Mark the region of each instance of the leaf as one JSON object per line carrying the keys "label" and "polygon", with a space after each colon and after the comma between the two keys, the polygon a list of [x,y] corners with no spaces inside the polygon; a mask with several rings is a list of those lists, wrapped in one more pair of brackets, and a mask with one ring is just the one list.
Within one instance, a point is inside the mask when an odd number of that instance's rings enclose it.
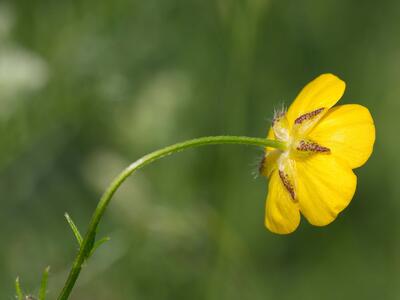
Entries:
{"label": "leaf", "polygon": [[79,231],[77,227],[73,221],[70,217],[68,213],[65,213],[64,215],[67,221],[70,226],[71,229],[74,234],[77,241],[79,245],[80,247],[81,245],[83,240],[82,236]]}
{"label": "leaf", "polygon": [[49,265],[44,271],[42,276],[41,287],[40,285],[39,296],[39,300],[44,300],[46,299],[47,289],[48,278],[50,269]]}
{"label": "leaf", "polygon": [[108,242],[110,239],[110,237],[104,237],[102,238],[95,243],[89,254],[87,258],[90,258],[100,246],[106,242]]}
{"label": "leaf", "polygon": [[16,296],[18,300],[23,300],[23,295],[20,284],[19,277],[17,277],[15,281],[15,284]]}

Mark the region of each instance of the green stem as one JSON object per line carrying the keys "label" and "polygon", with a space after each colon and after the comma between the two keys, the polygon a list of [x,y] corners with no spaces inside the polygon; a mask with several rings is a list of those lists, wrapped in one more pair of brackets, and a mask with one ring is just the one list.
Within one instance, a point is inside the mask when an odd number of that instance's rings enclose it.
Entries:
{"label": "green stem", "polygon": [[86,234],[83,240],[78,253],[74,261],[66,282],[57,300],[67,300],[81,271],[82,265],[88,256],[93,246],[98,225],[112,197],[121,184],[134,172],[140,168],[154,161],[174,153],[190,148],[214,144],[240,144],[264,147],[272,147],[284,150],[285,145],[279,141],[257,138],[238,136],[214,136],[210,137],[204,137],[190,140],[163,148],[146,155],[134,162],[121,172],[112,182],[102,196],[93,214]]}

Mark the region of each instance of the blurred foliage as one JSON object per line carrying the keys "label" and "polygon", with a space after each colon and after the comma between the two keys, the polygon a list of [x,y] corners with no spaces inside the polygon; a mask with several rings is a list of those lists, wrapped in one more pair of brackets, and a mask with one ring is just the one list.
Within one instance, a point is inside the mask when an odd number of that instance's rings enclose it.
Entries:
{"label": "blurred foliage", "polygon": [[189,151],[151,165],[128,180],[117,194],[100,228],[101,234],[111,236],[111,241],[102,246],[84,269],[72,299],[352,299],[399,299],[399,246],[397,213],[399,205],[400,142],[397,138],[400,104],[400,1],[310,0],[291,1],[285,0],[149,0],[143,1],[113,0],[58,1],[42,0],[5,0],[0,2],[0,234],[0,299],[12,299],[14,278],[19,275],[25,292],[37,293],[42,270],[50,264],[49,299],[53,299],[62,285],[76,251],[76,242],[62,214],[68,211],[83,232],[102,191],[110,180],[127,164],[147,152],[184,139],[207,135],[226,134],[265,136],[274,107],[290,103],[302,86],[320,73],[332,72],[344,79],[349,85],[342,103],[359,103],[369,107],[377,124],[377,141],[374,154],[367,165],[356,171],[359,181],[356,196],[347,210],[330,226],[316,229],[303,221],[299,230],[290,236],[276,236],[266,231],[263,224],[266,184],[263,178],[254,180],[253,173],[262,154],[258,149],[233,146],[217,146]]}

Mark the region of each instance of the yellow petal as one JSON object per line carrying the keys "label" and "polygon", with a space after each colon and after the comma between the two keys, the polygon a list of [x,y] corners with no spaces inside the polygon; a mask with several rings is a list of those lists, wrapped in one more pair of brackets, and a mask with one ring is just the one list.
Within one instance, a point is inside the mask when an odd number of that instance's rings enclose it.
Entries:
{"label": "yellow petal", "polygon": [[331,109],[318,123],[309,134],[309,138],[321,145],[329,148],[332,154],[346,161],[351,168],[357,168],[364,164],[368,159],[372,152],[375,139],[375,129],[372,117],[368,109],[360,105],[352,104],[335,107]]}
{"label": "yellow petal", "polygon": [[350,202],[355,192],[357,179],[353,172],[347,163],[329,154],[314,154],[305,159],[296,161],[297,181],[296,190],[301,212],[312,225],[323,226],[328,224],[333,221],[336,217]]}
{"label": "yellow petal", "polygon": [[276,170],[270,175],[268,194],[266,204],[266,210],[265,225],[272,232],[280,234],[287,234],[293,232],[298,226],[300,222],[300,214],[298,204],[293,201],[289,193],[284,186],[279,175],[278,170]]}
{"label": "yellow petal", "polygon": [[261,163],[259,170],[262,175],[268,177],[269,177],[274,170],[277,169],[278,165],[278,160],[281,154],[282,154],[281,150],[275,150],[269,151],[266,152],[264,158]]}
{"label": "yellow petal", "polygon": [[337,103],[337,102],[343,95],[345,88],[345,82],[332,74],[323,74],[318,77],[309,83],[303,88],[289,108],[287,114],[287,118],[291,126],[293,126],[294,121],[299,117],[303,115],[317,110],[323,108],[328,109]]}

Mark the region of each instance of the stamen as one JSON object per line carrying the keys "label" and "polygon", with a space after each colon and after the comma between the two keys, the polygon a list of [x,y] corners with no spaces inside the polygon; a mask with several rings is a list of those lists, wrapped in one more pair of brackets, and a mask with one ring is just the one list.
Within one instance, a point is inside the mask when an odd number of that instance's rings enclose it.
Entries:
{"label": "stamen", "polygon": [[298,151],[311,152],[326,153],[330,153],[330,149],[326,147],[322,146],[315,142],[309,141],[301,140],[297,146],[296,148]]}
{"label": "stamen", "polygon": [[283,184],[284,185],[286,189],[289,193],[293,201],[297,202],[295,196],[295,192],[294,187],[289,178],[288,174],[285,174],[283,171],[279,170],[279,175]]}
{"label": "stamen", "polygon": [[318,109],[313,111],[302,115],[296,119],[294,123],[297,124],[302,124],[305,120],[309,120],[312,119],[316,116],[320,114],[325,108],[320,108]]}

